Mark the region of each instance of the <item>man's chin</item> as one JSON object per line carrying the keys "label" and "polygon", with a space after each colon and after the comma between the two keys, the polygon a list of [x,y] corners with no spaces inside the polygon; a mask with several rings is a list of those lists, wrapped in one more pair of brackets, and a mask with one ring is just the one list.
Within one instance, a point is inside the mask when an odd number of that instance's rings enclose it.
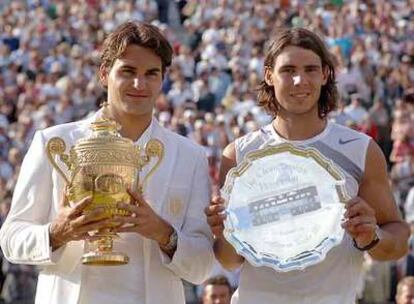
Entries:
{"label": "man's chin", "polygon": [[131,107],[129,107],[124,110],[124,114],[128,116],[142,117],[145,116],[152,116],[153,111],[152,107],[151,109],[146,109]]}

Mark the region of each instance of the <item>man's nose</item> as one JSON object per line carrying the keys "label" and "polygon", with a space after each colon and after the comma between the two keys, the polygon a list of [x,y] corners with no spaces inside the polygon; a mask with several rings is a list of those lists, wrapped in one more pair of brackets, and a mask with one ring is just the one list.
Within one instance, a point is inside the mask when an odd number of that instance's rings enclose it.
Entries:
{"label": "man's nose", "polygon": [[135,89],[141,89],[145,88],[146,82],[145,77],[139,76],[138,76],[134,78],[134,82],[133,85]]}
{"label": "man's nose", "polygon": [[293,79],[293,83],[294,85],[298,85],[299,84],[301,80],[301,76],[300,75],[296,75],[291,79]]}
{"label": "man's nose", "polygon": [[300,73],[296,73],[292,78],[293,83],[295,86],[300,84],[307,83],[308,81],[307,77],[304,74]]}

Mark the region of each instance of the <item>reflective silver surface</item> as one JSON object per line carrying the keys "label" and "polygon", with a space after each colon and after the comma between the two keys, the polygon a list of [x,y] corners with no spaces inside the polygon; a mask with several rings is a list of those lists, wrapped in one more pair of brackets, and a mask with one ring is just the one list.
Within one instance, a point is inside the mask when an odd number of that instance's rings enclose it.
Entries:
{"label": "reflective silver surface", "polygon": [[342,240],[344,232],[340,225],[344,210],[344,202],[349,199],[345,189],[345,179],[341,171],[330,161],[326,159],[316,150],[312,148],[304,149],[288,144],[283,144],[276,146],[269,146],[261,150],[251,153],[235,168],[229,171],[221,194],[226,201],[226,209],[227,215],[224,234],[227,240],[234,246],[238,253],[245,257],[250,263],[256,266],[268,266],[282,272],[306,268],[322,261],[330,249],[339,244]]}

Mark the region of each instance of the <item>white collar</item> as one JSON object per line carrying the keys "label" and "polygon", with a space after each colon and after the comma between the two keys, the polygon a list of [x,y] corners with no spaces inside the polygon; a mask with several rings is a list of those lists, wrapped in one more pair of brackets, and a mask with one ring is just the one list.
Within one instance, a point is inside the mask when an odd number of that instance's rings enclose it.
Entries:
{"label": "white collar", "polygon": [[154,120],[153,116],[149,125],[141,135],[134,143],[134,144],[139,146],[144,147],[146,143],[150,140],[153,132],[154,126]]}

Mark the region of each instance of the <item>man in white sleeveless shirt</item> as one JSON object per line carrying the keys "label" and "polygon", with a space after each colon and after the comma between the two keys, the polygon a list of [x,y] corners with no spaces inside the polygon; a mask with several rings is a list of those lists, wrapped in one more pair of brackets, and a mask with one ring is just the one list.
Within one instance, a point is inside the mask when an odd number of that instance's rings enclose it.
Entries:
{"label": "man in white sleeveless shirt", "polygon": [[270,145],[287,142],[300,146],[317,148],[322,154],[341,168],[346,177],[346,188],[352,199],[347,203],[342,226],[346,233],[341,243],[329,251],[325,259],[317,265],[309,266],[305,270],[280,273],[268,267],[255,267],[245,261],[223,237],[223,198],[214,198],[205,212],[211,229],[215,237],[214,249],[216,257],[225,268],[234,269],[242,266],[239,286],[232,299],[232,303],[313,304],[348,304],[355,303],[358,286],[361,281],[363,252],[368,252],[375,260],[388,260],[401,258],[407,251],[407,242],[410,232],[407,224],[403,222],[395,204],[388,181],[385,157],[376,143],[366,135],[328,121],[327,114],[334,109],[338,96],[335,80],[335,72],[332,58],[321,39],[314,33],[302,28],[294,28],[279,32],[270,43],[264,65],[265,71],[264,79],[259,88],[258,101],[274,118],[271,124],[238,139],[224,149],[221,167],[221,183],[223,183],[229,169],[240,163],[246,153]]}
{"label": "man in white sleeveless shirt", "polygon": [[[102,210],[98,209],[86,214],[82,212],[90,202],[90,197],[71,204],[72,208],[64,206],[64,180],[51,165],[46,156],[46,143],[51,137],[60,136],[70,148],[79,139],[90,136],[90,124],[103,113],[99,110],[92,118],[52,127],[37,132],[22,165],[10,212],[0,232],[2,250],[6,258],[13,263],[33,264],[41,266],[36,295],[36,303],[75,304],[153,304],[172,303],[181,304],[185,302],[181,278],[198,285],[208,277],[214,260],[212,245],[213,239],[203,211],[210,201],[210,190],[207,160],[204,149],[187,139],[161,127],[153,116],[153,111],[166,69],[170,66],[173,51],[167,40],[155,26],[145,23],[126,22],[113,31],[105,40],[102,52],[99,77],[108,94],[108,105],[105,113],[121,125],[121,135],[132,140],[141,147],[152,138],[158,139],[164,144],[164,158],[155,172],[145,186],[143,195],[131,192],[132,204],[118,202],[118,208],[128,210],[132,216],[114,218],[120,225],[116,230],[121,236],[114,242],[115,250],[128,254],[129,264],[121,266],[101,267],[84,265],[80,262],[88,232],[109,226],[114,219],[96,220],[102,217]],[[144,167],[140,181],[148,172],[148,168]]]}

